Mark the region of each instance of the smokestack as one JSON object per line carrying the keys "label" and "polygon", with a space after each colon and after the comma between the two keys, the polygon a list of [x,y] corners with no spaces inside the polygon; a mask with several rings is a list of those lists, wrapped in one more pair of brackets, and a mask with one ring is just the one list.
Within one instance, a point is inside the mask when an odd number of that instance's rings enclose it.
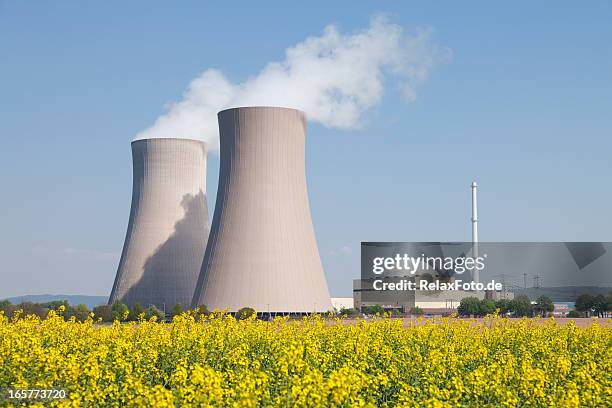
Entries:
{"label": "smokestack", "polygon": [[[477,204],[477,190],[478,186],[475,180],[471,183],[472,193],[472,219],[471,217],[472,225],[472,236],[473,250],[474,258],[478,257],[478,227]],[[473,282],[479,282],[479,271],[476,269],[474,269],[473,274]]]}
{"label": "smokestack", "polygon": [[475,180],[471,185],[472,191],[472,219],[471,217],[472,225],[472,243],[478,243],[478,234],[477,203],[477,190],[478,186]]}
{"label": "smokestack", "polygon": [[178,303],[184,308],[190,305],[193,295],[207,240],[209,224],[206,196],[206,145],[199,141],[183,139],[157,138],[132,141],[133,173],[133,187],[130,217],[123,250],[109,303],[119,300],[130,306],[137,302],[145,308],[152,304],[163,310],[169,310]]}
{"label": "smokestack", "polygon": [[319,255],[309,208],[305,172],[305,143],[306,119],[304,113],[295,109],[272,107],[245,107],[223,110],[218,115],[220,134],[220,164],[219,185],[211,232],[192,305],[206,305],[211,310],[216,308],[236,311],[243,307],[251,307],[260,312],[284,312],[303,313],[328,311],[332,308],[328,289]]}

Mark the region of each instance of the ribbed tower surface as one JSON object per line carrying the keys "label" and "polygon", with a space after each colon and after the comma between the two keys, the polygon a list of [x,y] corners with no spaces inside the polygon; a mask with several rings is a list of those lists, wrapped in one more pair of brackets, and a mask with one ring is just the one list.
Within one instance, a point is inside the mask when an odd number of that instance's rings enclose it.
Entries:
{"label": "ribbed tower surface", "polygon": [[200,141],[181,139],[138,139],[132,143],[133,169],[133,186],[131,210],[127,232],[122,254],[109,302],[119,300],[130,306],[137,302],[145,308],[151,304],[168,311],[177,304],[181,304],[183,308],[190,307],[207,242],[209,223],[206,196],[206,145]]}
{"label": "ribbed tower surface", "polygon": [[317,246],[309,207],[305,171],[305,143],[306,119],[304,113],[294,109],[270,107],[247,107],[224,110],[218,114],[220,133],[220,164],[219,185],[210,236],[192,305],[205,304],[210,311],[216,308],[236,311],[243,307],[251,307],[260,312],[298,312],[327,311],[332,309],[329,293]]}

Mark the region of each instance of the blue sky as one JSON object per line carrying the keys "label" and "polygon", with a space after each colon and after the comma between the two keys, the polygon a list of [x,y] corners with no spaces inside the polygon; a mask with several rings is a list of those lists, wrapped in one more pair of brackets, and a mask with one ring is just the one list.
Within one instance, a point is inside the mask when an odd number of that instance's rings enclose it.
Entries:
{"label": "blue sky", "polygon": [[[286,48],[320,33],[330,22],[346,33],[366,27],[374,14],[383,13],[406,30],[432,28],[435,44],[452,49],[452,60],[437,65],[417,90],[417,100],[408,104],[393,85],[388,83],[382,103],[367,113],[362,129],[342,132],[311,123],[308,130],[307,163],[310,202],[320,250],[332,295],[351,295],[351,279],[359,274],[359,241],[441,241],[470,239],[470,181],[476,177],[480,185],[480,240],[499,241],[612,241],[612,8],[610,1],[595,1],[583,4],[566,1],[496,3],[464,2],[311,2],[290,6],[285,2],[265,2],[266,6],[233,2],[231,6],[210,6],[203,2],[105,2],[101,4],[0,1],[0,257],[0,297],[37,293],[57,293],[105,295],[110,292],[126,230],[131,194],[131,156],[129,143],[137,133],[150,126],[170,102],[178,100],[191,80],[208,68],[218,68],[235,83],[259,72],[268,62],[282,60]],[[210,155],[208,178],[211,215],[217,181],[218,157]]]}

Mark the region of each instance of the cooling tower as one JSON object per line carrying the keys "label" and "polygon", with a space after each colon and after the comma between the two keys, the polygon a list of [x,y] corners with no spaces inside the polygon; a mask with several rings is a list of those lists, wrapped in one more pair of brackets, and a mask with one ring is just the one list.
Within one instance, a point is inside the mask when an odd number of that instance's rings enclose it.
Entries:
{"label": "cooling tower", "polygon": [[236,311],[243,307],[251,307],[260,312],[277,312],[308,313],[314,311],[328,311],[332,309],[330,298],[318,250],[309,208],[305,172],[305,137],[306,119],[304,113],[293,109],[270,107],[248,107],[223,110],[218,115],[220,134],[220,165],[219,184],[211,231],[192,306],[204,304],[211,310],[216,308]]}
{"label": "cooling tower", "polygon": [[209,225],[206,195],[206,145],[200,141],[181,139],[159,138],[132,141],[133,171],[133,185],[131,209],[127,233],[116,277],[109,302],[119,300],[131,306],[136,302],[145,307],[152,304],[167,311],[179,303],[183,308],[189,307],[193,297],[207,241]]}

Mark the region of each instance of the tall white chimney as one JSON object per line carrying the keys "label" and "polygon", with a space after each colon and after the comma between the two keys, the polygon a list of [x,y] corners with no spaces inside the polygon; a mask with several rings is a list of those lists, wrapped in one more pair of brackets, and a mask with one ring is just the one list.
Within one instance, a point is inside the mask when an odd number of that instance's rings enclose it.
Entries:
{"label": "tall white chimney", "polygon": [[[471,217],[472,225],[472,232],[473,254],[474,258],[478,257],[478,227],[477,204],[477,190],[478,186],[475,180],[471,183],[472,195],[472,219]],[[473,275],[473,282],[479,282],[479,271],[474,268]]]}

